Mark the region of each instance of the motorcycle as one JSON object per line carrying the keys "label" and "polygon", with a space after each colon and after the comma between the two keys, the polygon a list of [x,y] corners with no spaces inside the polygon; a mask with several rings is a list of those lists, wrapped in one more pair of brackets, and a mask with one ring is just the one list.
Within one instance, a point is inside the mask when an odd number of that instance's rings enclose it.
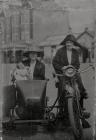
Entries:
{"label": "motorcycle", "polygon": [[[59,95],[54,102],[50,107],[48,104],[48,98],[46,95],[46,90],[47,84],[49,80],[47,79],[45,80],[28,80],[14,81],[12,85],[8,85],[4,87],[3,94],[3,118],[10,118],[8,119],[2,120],[2,125],[3,129],[11,129],[15,128],[18,124],[22,124],[27,123],[31,125],[33,124],[38,125],[42,125],[48,129],[49,131],[51,130],[52,131],[57,129],[59,123],[63,121],[59,118],[58,113],[60,109],[60,105],[57,104],[57,103],[61,97]],[[82,110],[80,104],[80,92],[78,88],[78,86],[76,82],[76,74],[79,72],[72,66],[70,65],[65,68],[62,69],[63,74],[56,74],[54,75],[60,77],[64,80],[62,88],[65,90],[63,91],[61,96],[64,96],[65,100],[64,101],[66,100],[68,111],[68,117],[70,124],[72,128],[73,133],[76,139],[82,139],[83,135],[83,129],[82,122],[84,119]],[[14,119],[14,114],[16,115]],[[61,107],[64,109],[64,106]],[[54,111],[53,111],[55,108],[55,114]]]}
{"label": "motorcycle", "polygon": [[83,129],[82,122],[84,118],[83,116],[83,112],[80,104],[80,93],[77,82],[76,81],[76,76],[78,72],[75,68],[74,66],[70,65],[67,66],[62,68],[62,74],[55,74],[57,77],[62,79],[62,92],[63,90],[61,97],[59,97],[59,99],[64,97],[66,102],[66,106],[67,108],[69,121],[72,128],[73,133],[76,139],[82,139],[83,135]]}

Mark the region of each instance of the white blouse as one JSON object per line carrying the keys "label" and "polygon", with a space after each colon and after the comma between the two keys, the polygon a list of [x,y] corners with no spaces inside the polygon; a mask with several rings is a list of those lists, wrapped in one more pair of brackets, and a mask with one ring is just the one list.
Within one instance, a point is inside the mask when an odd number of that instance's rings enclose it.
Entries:
{"label": "white blouse", "polygon": [[69,64],[71,64],[71,62],[72,50],[67,50],[67,56]]}
{"label": "white blouse", "polygon": [[32,78],[33,80],[33,75],[35,67],[36,61],[33,63],[31,63],[29,70],[31,80]]}

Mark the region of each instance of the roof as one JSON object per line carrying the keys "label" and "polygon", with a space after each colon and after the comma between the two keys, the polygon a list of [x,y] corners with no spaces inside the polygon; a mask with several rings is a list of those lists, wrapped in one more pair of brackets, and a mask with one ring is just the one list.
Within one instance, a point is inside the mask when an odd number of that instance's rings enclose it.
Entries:
{"label": "roof", "polygon": [[[60,46],[60,44],[64,39],[66,36],[67,35],[60,35],[56,36],[51,36],[46,38],[45,41],[44,41],[39,44],[40,48],[44,47],[55,46]],[[84,50],[84,49],[87,50],[87,49],[84,45],[83,47],[80,43],[80,48]],[[75,37],[78,33],[73,33]]]}
{"label": "roof", "polygon": [[[65,35],[57,35],[48,37],[38,45],[42,47],[43,46],[53,46],[57,45],[55,46],[60,45],[61,42],[63,41],[67,34]],[[76,38],[77,38],[77,37],[79,33],[73,33]]]}
{"label": "roof", "polygon": [[93,31],[89,31],[88,28],[85,28],[85,29],[82,33],[77,36],[77,40],[83,36],[85,34],[89,35],[91,38],[94,38],[94,32]]}
{"label": "roof", "polygon": [[95,32],[95,31],[88,31],[94,38]]}
{"label": "roof", "polygon": [[17,42],[19,43],[15,42],[10,42],[6,44],[4,44],[3,43],[2,48],[0,48],[1,49],[15,49],[17,50],[28,49],[30,46],[31,45],[23,42]]}
{"label": "roof", "polygon": [[32,46],[28,48],[28,51],[31,52],[43,52],[44,50],[42,48],[38,47],[34,46],[36,47],[32,47]]}
{"label": "roof", "polygon": [[63,41],[66,35],[60,35],[58,36],[51,36],[45,39],[46,40],[42,42],[38,45],[41,46],[47,46],[60,45],[60,44],[62,41],[62,39]]}
{"label": "roof", "polygon": [[43,49],[32,45],[32,43],[28,43],[20,41],[18,42],[10,42],[6,44],[3,44],[1,49],[0,47],[1,50],[11,50],[9,49],[14,50],[21,50],[33,52],[31,51],[35,52],[33,51],[38,52],[43,52]]}

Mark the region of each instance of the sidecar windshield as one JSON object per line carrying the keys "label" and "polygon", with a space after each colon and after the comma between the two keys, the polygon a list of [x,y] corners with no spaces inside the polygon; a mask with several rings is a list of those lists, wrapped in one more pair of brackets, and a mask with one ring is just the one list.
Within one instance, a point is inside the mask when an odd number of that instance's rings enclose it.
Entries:
{"label": "sidecar windshield", "polygon": [[47,82],[44,80],[24,80],[20,81],[17,81],[16,84],[17,90],[19,93],[19,95],[20,93],[23,98],[21,98],[25,100],[28,99],[37,99],[35,98],[42,99],[46,94],[46,86]]}

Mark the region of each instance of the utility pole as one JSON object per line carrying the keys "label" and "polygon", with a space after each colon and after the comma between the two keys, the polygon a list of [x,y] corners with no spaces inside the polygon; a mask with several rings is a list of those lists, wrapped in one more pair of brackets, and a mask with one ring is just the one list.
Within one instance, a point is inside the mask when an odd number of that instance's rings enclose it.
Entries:
{"label": "utility pole", "polygon": [[94,31],[95,30],[94,40],[93,44],[94,42],[94,61],[96,64],[96,23],[95,21],[95,25],[94,29],[95,27]]}
{"label": "utility pole", "polygon": [[[95,102],[93,114],[94,115],[93,118],[93,140],[95,140],[96,134],[96,94],[95,96],[94,100],[95,98],[94,104]],[[94,22],[94,28],[95,32],[93,44],[94,44],[94,61],[95,75],[96,78],[96,19]],[[95,94],[96,92],[96,81],[95,83]]]}

